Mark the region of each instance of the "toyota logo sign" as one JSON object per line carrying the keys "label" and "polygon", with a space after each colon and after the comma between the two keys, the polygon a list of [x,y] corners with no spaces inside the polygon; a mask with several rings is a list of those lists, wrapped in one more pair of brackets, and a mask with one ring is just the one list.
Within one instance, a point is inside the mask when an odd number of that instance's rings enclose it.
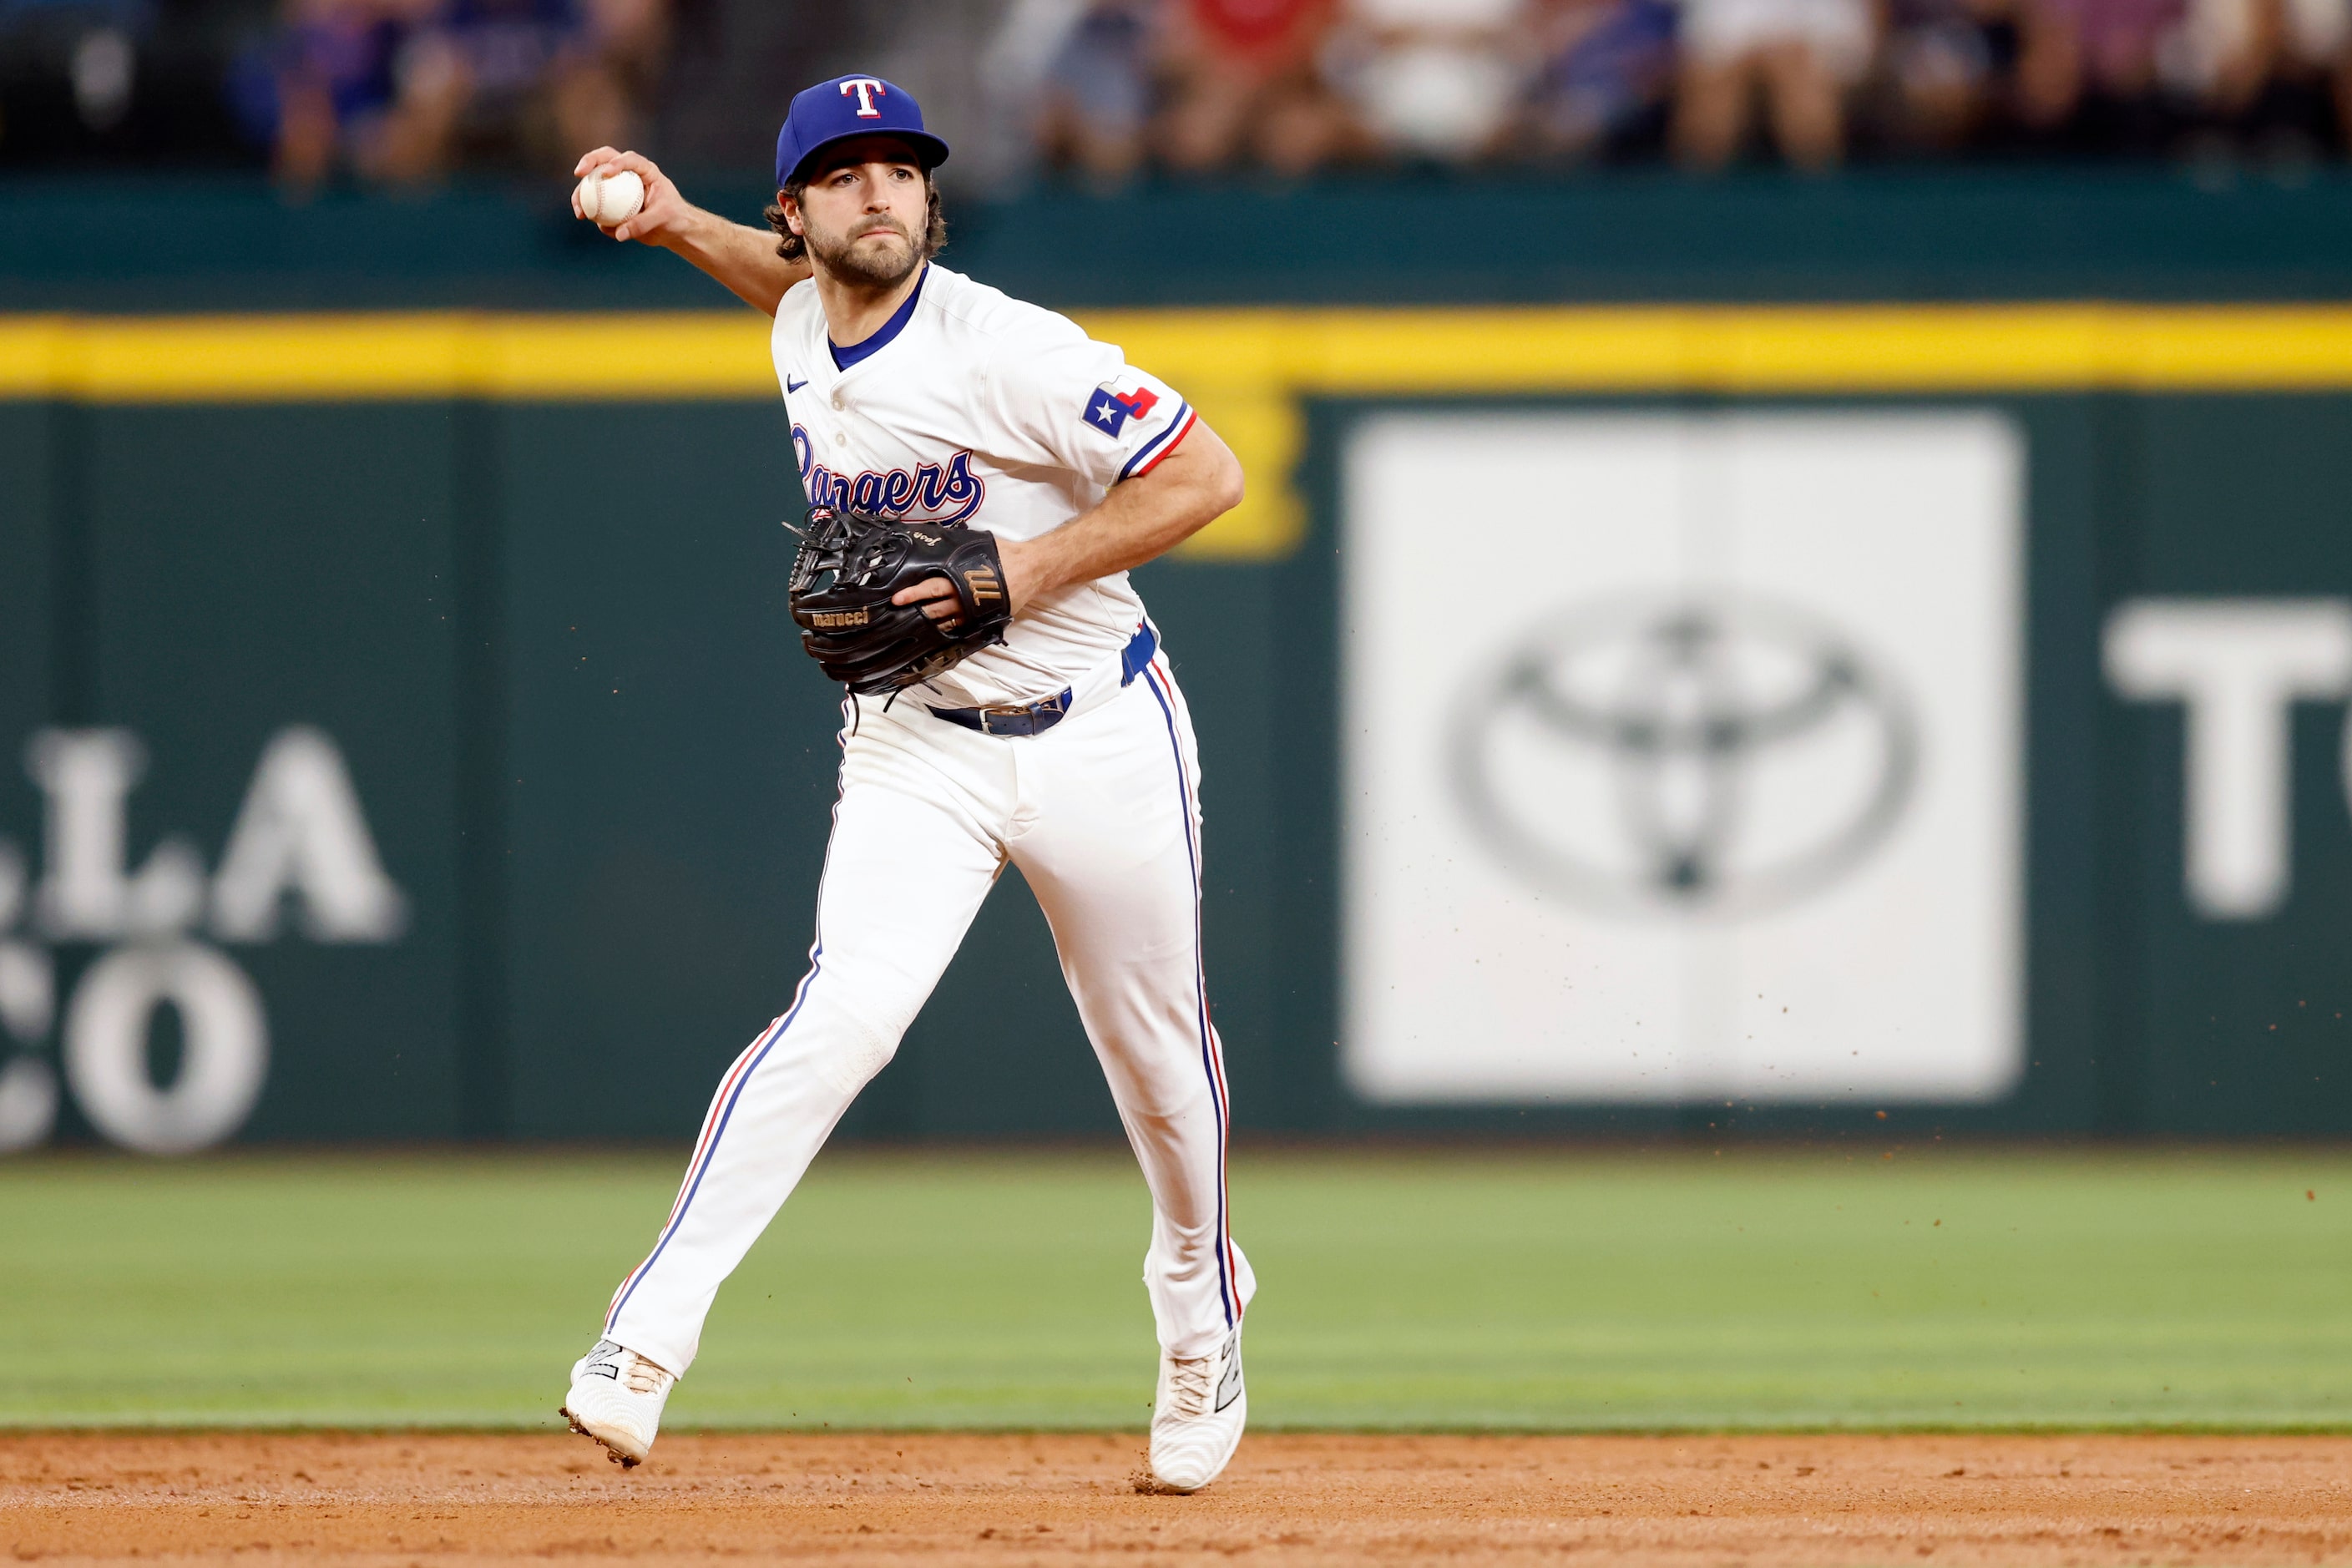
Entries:
{"label": "toyota logo sign", "polygon": [[[1758,598],[1645,597],[1584,605],[1541,617],[1458,705],[1451,744],[1454,784],[1468,817],[1507,867],[1598,909],[1731,916],[1788,905],[1834,879],[1883,841],[1908,799],[1917,765],[1917,726],[1892,676],[1819,616]],[[1562,809],[1568,802],[1598,803],[1599,809]]]}

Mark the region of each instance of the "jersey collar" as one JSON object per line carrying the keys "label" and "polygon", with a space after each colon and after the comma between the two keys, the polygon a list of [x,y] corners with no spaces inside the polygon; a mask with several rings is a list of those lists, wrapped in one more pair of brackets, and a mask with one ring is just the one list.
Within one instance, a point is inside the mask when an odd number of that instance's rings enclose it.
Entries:
{"label": "jersey collar", "polygon": [[927,261],[915,285],[907,298],[885,324],[859,343],[845,348],[833,343],[827,331],[824,341],[837,371],[845,372],[878,352],[897,337],[911,319],[920,300],[929,271]]}

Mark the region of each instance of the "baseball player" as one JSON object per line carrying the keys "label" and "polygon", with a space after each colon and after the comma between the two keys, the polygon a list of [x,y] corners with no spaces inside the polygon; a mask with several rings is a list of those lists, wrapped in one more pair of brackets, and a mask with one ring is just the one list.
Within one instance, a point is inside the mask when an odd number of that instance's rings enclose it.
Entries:
{"label": "baseball player", "polygon": [[888,1061],[1003,867],[1017,865],[1049,918],[1064,972],[1154,1202],[1144,1273],[1161,1352],[1149,1453],[1160,1486],[1190,1492],[1217,1477],[1237,1447],[1247,1414],[1239,1340],[1255,1279],[1228,1226],[1227,1092],[1201,962],[1199,767],[1185,700],[1128,575],[1239,502],[1244,477],[1232,453],[1179,394],[1068,321],[932,263],[944,234],[933,172],[950,153],[906,91],[875,76],[846,76],[798,93],[779,135],[771,234],[698,210],[647,158],[603,147],[581,159],[577,174],[635,172],[646,190],[642,210],[607,233],[674,250],[774,320],[772,349],[811,504],[899,521],[902,539],[984,543],[992,564],[961,582],[942,573],[896,590],[876,615],[910,607],[951,638],[1000,586],[1012,613],[982,647],[888,700],[845,700],[840,784],[807,970],[785,1011],[735,1059],[712,1100],[675,1204],[650,1251],[614,1293],[599,1340],[573,1369],[564,1414],[626,1467],[647,1456],[667,1394],[691,1365],[714,1294],[778,1210],[858,1090]]}

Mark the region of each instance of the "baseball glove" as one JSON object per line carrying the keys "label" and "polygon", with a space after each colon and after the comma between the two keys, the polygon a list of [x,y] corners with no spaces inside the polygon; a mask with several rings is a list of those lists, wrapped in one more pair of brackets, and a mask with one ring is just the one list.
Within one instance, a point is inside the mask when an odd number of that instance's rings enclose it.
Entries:
{"label": "baseball glove", "polygon": [[[908,522],[819,506],[810,510],[791,579],[788,599],[805,649],[831,679],[863,695],[894,693],[935,678],[986,646],[1002,641],[1012,615],[994,534],[955,523]],[[944,577],[953,588],[960,614],[950,622],[931,619],[921,603],[901,606],[890,602],[898,592],[933,577]]]}

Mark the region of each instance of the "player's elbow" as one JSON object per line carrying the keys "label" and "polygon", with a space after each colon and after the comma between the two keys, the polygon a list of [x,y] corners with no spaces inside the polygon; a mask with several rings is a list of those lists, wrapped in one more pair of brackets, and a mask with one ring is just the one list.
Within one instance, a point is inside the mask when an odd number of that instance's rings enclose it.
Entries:
{"label": "player's elbow", "polygon": [[1148,482],[1155,498],[1152,504],[1173,531],[1170,538],[1179,540],[1204,527],[1242,503],[1245,489],[1242,466],[1227,446],[1204,424],[1196,423],[1162,461],[1149,470]]}
{"label": "player's elbow", "polygon": [[1244,500],[1246,489],[1244,472],[1238,459],[1222,441],[1213,441],[1208,455],[1211,458],[1200,475],[1204,504],[1211,519],[1233,510]]}

